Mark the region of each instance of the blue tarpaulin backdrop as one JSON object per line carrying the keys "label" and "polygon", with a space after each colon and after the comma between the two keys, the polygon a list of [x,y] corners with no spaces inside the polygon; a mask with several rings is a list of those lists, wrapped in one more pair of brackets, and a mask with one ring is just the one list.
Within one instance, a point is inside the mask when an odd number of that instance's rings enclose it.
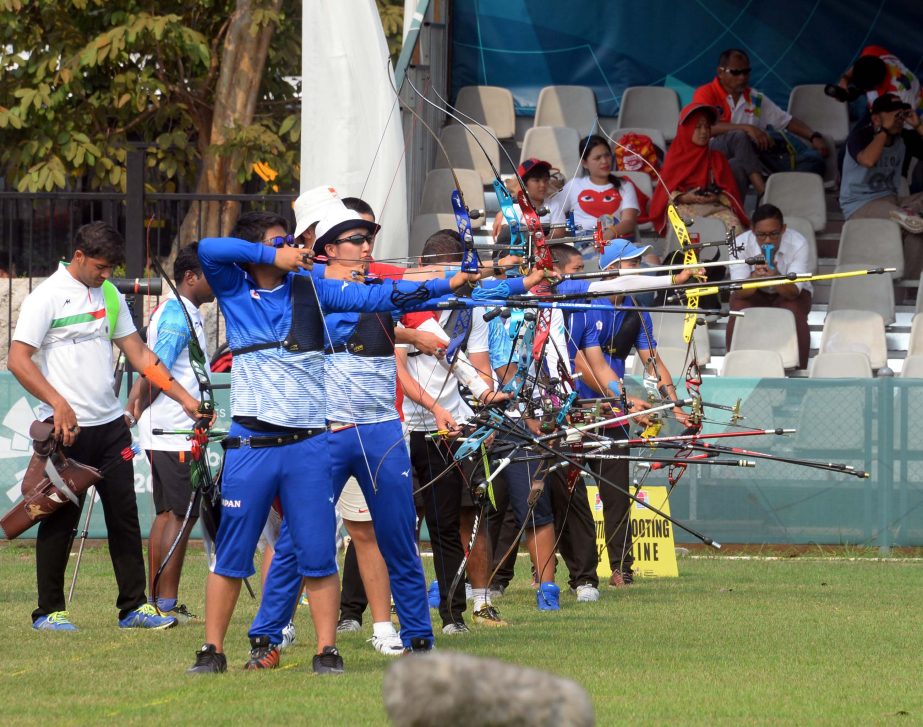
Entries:
{"label": "blue tarpaulin backdrop", "polygon": [[636,85],[665,85],[676,88],[685,103],[695,87],[711,80],[719,53],[727,47],[741,47],[749,53],[753,70],[751,82],[785,108],[791,88],[797,84],[835,82],[865,45],[880,44],[893,52],[919,77],[923,61],[923,44],[919,43],[923,19],[923,2],[908,0],[766,0],[762,2],[723,0],[676,2],[657,0],[641,3],[618,0],[456,0],[452,4],[452,92],[466,85],[498,85],[512,90],[518,115],[532,115],[542,86],[557,84],[585,85],[594,88],[600,116],[616,116],[623,88]]}

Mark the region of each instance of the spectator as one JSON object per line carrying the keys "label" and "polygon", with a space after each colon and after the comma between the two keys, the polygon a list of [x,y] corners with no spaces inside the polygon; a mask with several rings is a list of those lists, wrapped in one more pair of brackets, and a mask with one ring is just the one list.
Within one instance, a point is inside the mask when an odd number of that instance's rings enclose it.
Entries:
{"label": "spectator", "polygon": [[[525,191],[537,211],[543,207],[545,202],[551,175],[551,163],[534,158],[525,159],[517,168],[519,178],[525,185]],[[499,242],[504,228],[509,226],[502,212],[498,212],[493,222],[492,233],[495,240]],[[515,201],[521,188],[519,181],[515,179],[508,183],[508,187]],[[550,219],[548,213],[540,218],[542,223],[548,223]],[[517,213],[520,222],[522,222],[521,213]],[[509,239],[508,228],[504,238]]]}
{"label": "spectator", "polygon": [[662,236],[667,229],[667,208],[669,203],[675,204],[682,217],[718,217],[728,228],[745,229],[749,224],[743,209],[737,184],[724,154],[708,147],[712,124],[718,117],[718,108],[693,102],[681,111],[676,137],[667,154],[662,172],[663,183],[656,188],[651,203],[651,220]]}
{"label": "spectator", "polygon": [[[757,280],[771,276],[792,273],[812,273],[808,244],[805,238],[798,232],[787,228],[781,210],[774,205],[764,204],[757,208],[752,217],[752,229],[737,237],[737,244],[744,246],[740,257],[764,256],[765,264],[747,266],[743,265],[731,266],[730,273],[733,280]],[[737,311],[752,307],[772,307],[790,310],[795,319],[799,353],[799,368],[807,368],[810,338],[808,320],[812,304],[812,286],[810,282],[791,282],[775,286],[732,292],[730,299],[730,310]],[[730,317],[726,332],[726,347],[730,350],[735,318]]]}
{"label": "spectator", "polygon": [[[823,136],[803,122],[780,108],[768,97],[748,85],[751,71],[749,58],[743,50],[729,49],[721,53],[715,79],[695,91],[692,101],[719,107],[719,116],[711,131],[715,136],[712,147],[725,154],[735,168],[735,174],[741,194],[745,196],[749,180],[760,197],[765,190],[764,174],[782,171],[806,171],[823,175],[825,168],[824,159],[829,152]],[[809,146],[783,132],[788,131],[808,142]]]}
{"label": "spectator", "polygon": [[904,124],[909,123],[918,136],[923,134],[920,117],[912,112],[911,107],[894,94],[884,94],[873,102],[869,118],[855,127],[847,139],[839,201],[845,218],[892,218],[904,228],[905,277],[917,277],[923,267],[923,220],[919,215],[923,207],[923,192],[903,198],[899,196],[902,164],[907,151],[901,135]]}

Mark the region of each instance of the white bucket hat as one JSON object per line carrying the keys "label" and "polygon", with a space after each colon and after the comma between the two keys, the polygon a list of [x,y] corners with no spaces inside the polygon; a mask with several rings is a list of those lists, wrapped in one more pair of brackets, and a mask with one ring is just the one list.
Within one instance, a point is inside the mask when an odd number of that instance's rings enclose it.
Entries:
{"label": "white bucket hat", "polygon": [[336,189],[331,186],[320,186],[304,192],[296,199],[293,206],[296,220],[294,235],[296,238],[303,234],[309,227],[317,222],[323,217],[327,207],[331,202],[339,200]]}

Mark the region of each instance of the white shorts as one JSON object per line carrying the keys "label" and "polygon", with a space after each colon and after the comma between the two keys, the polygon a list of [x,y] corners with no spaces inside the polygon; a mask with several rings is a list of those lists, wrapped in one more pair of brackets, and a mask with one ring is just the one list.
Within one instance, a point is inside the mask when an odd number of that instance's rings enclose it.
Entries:
{"label": "white shorts", "polygon": [[372,519],[368,506],[358,482],[354,477],[350,477],[345,486],[337,503],[337,508],[344,520],[356,522],[370,522]]}

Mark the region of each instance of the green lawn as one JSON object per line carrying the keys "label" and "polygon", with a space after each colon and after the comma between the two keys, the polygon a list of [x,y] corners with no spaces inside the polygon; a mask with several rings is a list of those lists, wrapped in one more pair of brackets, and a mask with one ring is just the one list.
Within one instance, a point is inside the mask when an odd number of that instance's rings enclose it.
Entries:
{"label": "green lawn", "polygon": [[[779,560],[740,560],[718,557],[680,560],[680,579],[642,582],[627,590],[604,589],[599,604],[578,604],[568,595],[559,614],[538,613],[529,583],[520,579],[499,604],[510,629],[472,628],[471,635],[437,639],[439,647],[518,662],[576,679],[592,694],[599,724],[870,724],[905,719],[904,723],[923,721],[923,691],[920,687],[923,629],[919,624],[923,594],[922,561],[796,557]],[[92,548],[85,555],[71,617],[82,628],[78,634],[36,633],[28,625],[34,599],[33,552],[23,543],[0,546],[0,631],[5,637],[0,669],[0,711],[5,725],[242,723],[358,725],[386,723],[379,690],[389,658],[377,655],[365,641],[371,633],[344,635],[339,644],[346,662],[346,677],[321,679],[310,676],[310,625],[307,613],[298,612],[299,642],[284,654],[280,671],[247,674],[239,670],[247,656],[246,628],[256,606],[244,593],[228,638],[229,674],[191,679],[184,674],[204,636],[201,623],[153,633],[117,629],[114,584],[105,547]],[[183,599],[194,612],[202,613],[205,566],[197,551],[188,562]],[[514,698],[497,685],[497,700]]]}

